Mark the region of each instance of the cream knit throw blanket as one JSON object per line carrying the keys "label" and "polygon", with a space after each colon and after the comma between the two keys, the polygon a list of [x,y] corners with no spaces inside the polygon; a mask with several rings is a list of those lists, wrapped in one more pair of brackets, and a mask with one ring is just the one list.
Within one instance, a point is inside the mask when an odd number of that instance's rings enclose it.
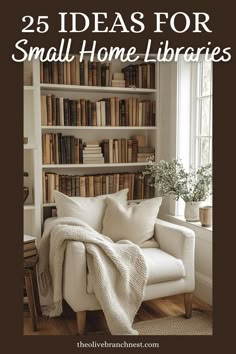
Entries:
{"label": "cream knit throw blanket", "polygon": [[147,267],[140,247],[128,241],[120,241],[115,243],[109,238],[99,233],[83,222],[77,219],[65,217],[63,218],[58,218],[46,226],[38,248],[39,253],[38,274],[40,294],[47,300],[47,305],[41,309],[44,315],[52,317],[61,315],[62,311],[62,287],[63,265],[65,250],[68,241],[79,241],[84,243],[86,251],[87,266],[92,279],[95,295],[100,304],[106,318],[109,329],[113,335],[135,335],[139,333],[132,328],[133,319],[142,302],[144,289],[147,279]]}

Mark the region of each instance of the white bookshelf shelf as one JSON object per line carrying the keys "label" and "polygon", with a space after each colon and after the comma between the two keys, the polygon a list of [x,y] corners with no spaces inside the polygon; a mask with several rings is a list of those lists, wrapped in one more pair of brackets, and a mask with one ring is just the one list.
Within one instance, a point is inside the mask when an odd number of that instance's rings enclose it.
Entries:
{"label": "white bookshelf shelf", "polygon": [[112,163],[94,164],[56,164],[42,165],[42,168],[44,169],[69,168],[67,169],[74,168],[96,168],[115,167],[133,167],[137,166],[138,167],[144,166],[148,163],[144,162],[137,162],[133,163]]}
{"label": "white bookshelf shelf", "polygon": [[156,89],[138,88],[130,88],[110,87],[90,86],[67,85],[64,84],[40,84],[40,86],[41,90],[58,91],[67,91],[88,92],[96,92],[113,93],[134,94],[147,94],[156,93],[157,91]]}
{"label": "white bookshelf shelf", "polygon": [[[136,200],[128,200],[128,204],[131,203],[139,203],[145,200],[146,199],[138,199]],[[56,203],[44,203],[43,206],[44,208],[49,207],[55,207],[56,205]]]}
{"label": "white bookshelf shelf", "polygon": [[24,91],[33,91],[34,90],[34,86],[24,86]]}
{"label": "white bookshelf shelf", "polygon": [[44,209],[46,207],[52,207],[56,206],[56,203],[44,203],[43,205]]}
{"label": "white bookshelf shelf", "polygon": [[41,126],[42,130],[113,130],[111,131],[118,130],[156,130],[156,127],[154,126]]}
{"label": "white bookshelf shelf", "polygon": [[24,150],[33,150],[38,148],[34,145],[32,144],[25,144],[24,146]]}
{"label": "white bookshelf shelf", "polygon": [[35,205],[24,205],[24,210],[35,210]]}

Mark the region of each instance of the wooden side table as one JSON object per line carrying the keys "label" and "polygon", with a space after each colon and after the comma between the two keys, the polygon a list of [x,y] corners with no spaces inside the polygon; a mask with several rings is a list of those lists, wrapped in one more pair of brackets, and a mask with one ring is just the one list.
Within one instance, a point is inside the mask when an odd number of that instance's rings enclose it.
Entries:
{"label": "wooden side table", "polygon": [[25,286],[28,299],[28,303],[32,321],[32,327],[35,332],[38,328],[37,324],[38,320],[38,316],[41,312],[40,304],[39,300],[38,289],[36,274],[36,265],[38,260],[38,256],[32,256],[34,257],[25,258],[24,261],[24,272]]}

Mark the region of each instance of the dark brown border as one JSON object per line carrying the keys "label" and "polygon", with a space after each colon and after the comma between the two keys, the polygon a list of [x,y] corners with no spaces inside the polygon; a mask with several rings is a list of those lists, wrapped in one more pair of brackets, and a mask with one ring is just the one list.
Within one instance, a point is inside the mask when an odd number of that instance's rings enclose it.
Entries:
{"label": "dark brown border", "polygon": [[[2,347],[5,345],[9,352],[22,350],[26,353],[54,350],[58,353],[69,353],[83,351],[76,348],[77,337],[45,337],[41,336],[23,337],[22,316],[22,251],[21,240],[23,227],[22,198],[22,172],[23,153],[22,148],[23,126],[22,64],[14,63],[11,59],[15,41],[23,37],[20,31],[22,27],[21,18],[25,14],[38,15],[49,15],[51,29],[49,35],[26,35],[32,45],[48,47],[59,43],[59,36],[56,31],[57,25],[56,13],[60,11],[106,11],[110,14],[119,10],[126,18],[132,11],[141,11],[145,13],[146,31],[142,34],[100,34],[96,36],[99,45],[118,45],[128,47],[134,43],[140,53],[144,50],[147,38],[151,38],[158,44],[160,40],[170,39],[172,46],[202,46],[209,40],[216,46],[226,47],[233,45],[235,19],[232,1],[217,2],[212,0],[184,1],[145,1],[140,5],[134,1],[70,1],[60,0],[56,2],[23,0],[19,3],[7,2],[1,12],[1,66],[1,131],[1,192],[2,200],[1,221],[2,251],[0,268],[1,272],[1,327]],[[161,352],[170,353],[177,350],[183,353],[197,353],[218,348],[223,351],[230,347],[229,339],[233,337],[233,327],[229,323],[234,302],[232,286],[234,282],[235,236],[234,224],[235,216],[235,175],[234,171],[235,155],[235,111],[234,107],[235,99],[235,50],[233,46],[232,52],[232,60],[226,64],[218,63],[214,65],[214,236],[214,337],[158,337]],[[169,12],[184,11],[190,14],[194,11],[207,11],[211,17],[210,23],[214,33],[206,35],[194,34],[190,32],[180,35],[167,30],[163,35],[152,34],[153,18],[151,14],[155,11],[165,11]],[[92,41],[95,36],[86,31],[86,35],[73,35],[73,40],[79,43],[83,38]],[[143,337],[142,341],[150,341],[155,339]]]}

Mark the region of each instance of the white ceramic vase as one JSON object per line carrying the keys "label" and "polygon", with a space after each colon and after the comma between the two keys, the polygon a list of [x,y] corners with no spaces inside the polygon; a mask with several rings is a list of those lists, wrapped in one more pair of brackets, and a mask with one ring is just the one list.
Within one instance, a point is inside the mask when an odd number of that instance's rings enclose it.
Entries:
{"label": "white ceramic vase", "polygon": [[199,221],[200,220],[199,215],[199,209],[202,204],[202,202],[200,201],[196,202],[186,202],[185,205],[185,212],[184,214],[186,221],[193,222]]}

